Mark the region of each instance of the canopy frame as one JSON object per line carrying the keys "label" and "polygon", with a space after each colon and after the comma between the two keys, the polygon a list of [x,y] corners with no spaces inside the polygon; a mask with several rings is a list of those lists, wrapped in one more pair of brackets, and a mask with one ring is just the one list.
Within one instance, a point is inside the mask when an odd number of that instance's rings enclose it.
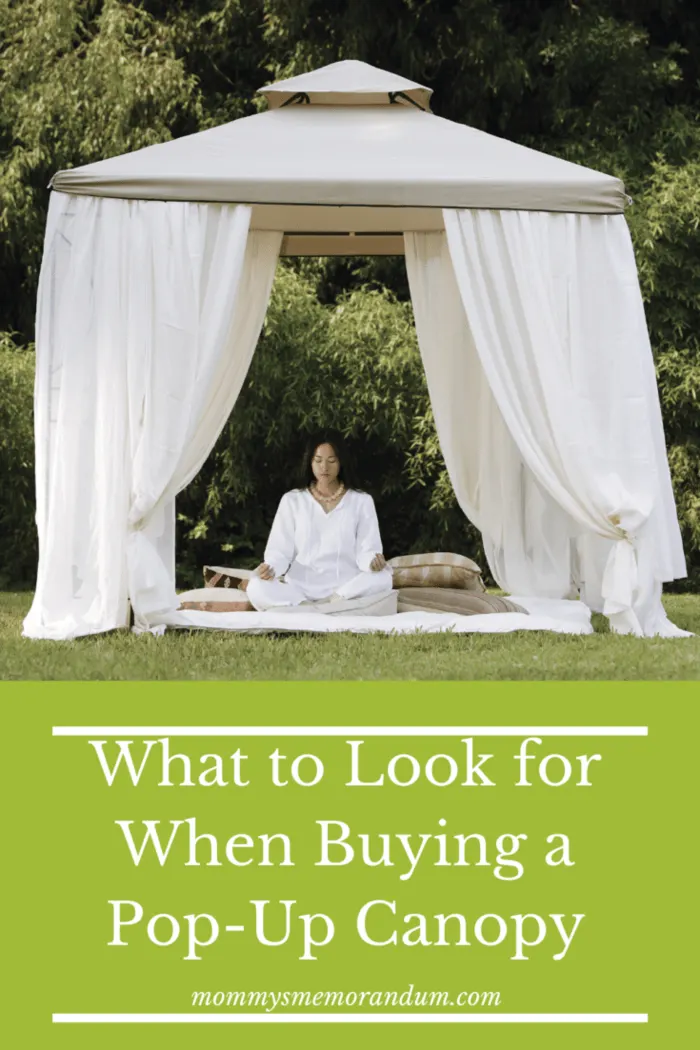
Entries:
{"label": "canopy frame", "polygon": [[[360,63],[342,63],[261,89],[272,108],[266,113],[53,177],[37,315],[36,471],[40,559],[36,596],[24,630],[30,637],[74,637],[123,625],[125,600],[132,598],[140,630],[164,625],[175,608],[175,497],[195,476],[213,447],[240,392],[259,336],[279,255],[405,255],[418,337],[441,448],[459,505],[482,533],[492,574],[508,591],[561,600],[579,580],[587,598],[623,633],[679,635],[662,610],[661,583],[686,574],[652,358],[620,181],[443,120],[422,109],[430,89]],[[274,150],[279,143],[300,148],[280,166]],[[444,145],[459,147],[456,161]]]}

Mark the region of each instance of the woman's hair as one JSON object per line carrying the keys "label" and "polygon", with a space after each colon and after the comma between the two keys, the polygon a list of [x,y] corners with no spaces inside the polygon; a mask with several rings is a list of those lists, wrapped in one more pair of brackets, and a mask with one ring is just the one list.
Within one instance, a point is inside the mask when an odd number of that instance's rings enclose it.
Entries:
{"label": "woman's hair", "polygon": [[305,489],[312,485],[315,479],[311,466],[311,462],[317,448],[325,443],[331,445],[340,463],[338,479],[343,482],[346,488],[361,491],[358,485],[353,461],[342,436],[337,430],[322,430],[308,437],[299,469],[298,482],[299,488]]}

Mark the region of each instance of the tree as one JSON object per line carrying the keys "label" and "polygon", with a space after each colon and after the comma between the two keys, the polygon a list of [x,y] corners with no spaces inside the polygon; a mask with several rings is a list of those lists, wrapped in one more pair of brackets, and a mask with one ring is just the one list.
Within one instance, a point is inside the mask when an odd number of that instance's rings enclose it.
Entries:
{"label": "tree", "polygon": [[200,97],[196,81],[176,55],[173,26],[156,20],[139,6],[112,0],[96,3],[73,0],[27,0],[18,6],[10,0],[0,0],[2,43],[0,54],[0,236],[0,264],[3,280],[0,329],[18,330],[31,339],[35,296],[48,197],[48,182],[55,171],[166,140],[175,125],[195,131],[200,121]]}
{"label": "tree", "polygon": [[[700,439],[698,419],[700,380],[700,127],[700,6],[693,0],[144,0],[130,3],[113,0],[0,0],[0,331],[19,332],[19,341],[32,339],[34,303],[50,177],[56,171],[231,120],[264,105],[254,92],[263,83],[343,58],[360,58],[434,87],[433,108],[440,115],[622,177],[635,202],[627,214],[633,236],[659,378],[670,457],[686,547],[700,586]],[[305,303],[312,292],[334,318],[349,294],[353,310],[389,312],[400,330],[408,291],[402,259],[301,260],[292,264],[299,276],[294,293]],[[445,525],[456,511],[428,412],[414,416],[413,459],[426,465],[422,483],[437,486],[440,522]],[[210,512],[198,511],[187,495],[184,504],[190,530],[213,530]],[[368,441],[375,421],[366,402],[367,415],[357,425]],[[232,487],[226,499],[242,499],[249,490]],[[226,431],[216,455],[233,439],[235,429]],[[271,384],[275,365],[269,353],[265,359]],[[402,477],[416,480],[405,457]],[[254,370],[258,388],[269,380]],[[258,440],[270,438],[261,421]]]}

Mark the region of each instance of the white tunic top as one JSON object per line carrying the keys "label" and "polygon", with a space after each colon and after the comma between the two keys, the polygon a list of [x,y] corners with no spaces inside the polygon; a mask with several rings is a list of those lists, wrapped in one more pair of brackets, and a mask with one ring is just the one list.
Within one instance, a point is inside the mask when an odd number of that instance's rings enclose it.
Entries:
{"label": "white tunic top", "polygon": [[311,599],[326,597],[361,572],[367,572],[375,555],[383,551],[374,501],[369,494],[348,489],[338,504],[328,514],[308,490],[292,490],[282,497],[273,523],[263,560],[273,568],[277,577],[286,574],[286,579],[299,584]]}

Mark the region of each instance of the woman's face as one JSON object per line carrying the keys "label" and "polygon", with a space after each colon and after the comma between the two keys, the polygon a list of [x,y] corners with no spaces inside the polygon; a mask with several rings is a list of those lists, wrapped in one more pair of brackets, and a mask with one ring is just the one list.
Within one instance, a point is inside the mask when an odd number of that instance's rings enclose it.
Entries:
{"label": "woman's face", "polygon": [[326,443],[317,447],[312,457],[311,464],[312,470],[316,480],[326,485],[331,484],[337,479],[341,465],[332,445]]}

